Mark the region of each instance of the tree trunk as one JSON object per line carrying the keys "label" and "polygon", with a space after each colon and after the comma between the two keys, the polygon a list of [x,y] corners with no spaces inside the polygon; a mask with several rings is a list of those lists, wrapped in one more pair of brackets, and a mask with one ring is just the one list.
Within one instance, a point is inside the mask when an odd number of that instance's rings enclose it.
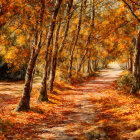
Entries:
{"label": "tree trunk", "polygon": [[83,63],[83,73],[85,73],[85,65]]}
{"label": "tree trunk", "polygon": [[30,59],[26,75],[24,88],[23,93],[23,95],[18,106],[16,110],[19,111],[25,111],[29,109],[30,109],[30,99],[31,87],[31,83],[33,74],[33,70],[35,65],[36,58],[34,56],[35,50],[33,49],[31,58]]}
{"label": "tree trunk", "polygon": [[47,82],[48,68],[48,61],[49,63],[48,58],[49,60],[48,55],[49,57],[48,53],[49,49],[48,51],[49,48],[47,48],[47,50],[45,60],[45,65],[44,74],[41,85],[40,89],[40,93],[38,99],[39,102],[44,101],[48,102],[46,101],[48,101],[47,90],[47,84],[46,80]]}
{"label": "tree trunk", "polygon": [[94,71],[94,60],[91,60],[91,66],[93,73]]}
{"label": "tree trunk", "polygon": [[47,57],[48,61],[47,74],[47,80],[49,80],[49,78],[51,70],[52,57],[53,43],[53,36],[51,42],[52,42],[52,46],[49,47],[48,51],[47,55],[48,53],[48,59]]}
{"label": "tree trunk", "polygon": [[74,42],[74,44],[71,51],[70,58],[69,67],[68,74],[68,78],[71,78],[72,74],[73,58],[74,56],[74,51],[77,44],[78,39],[81,28],[82,16],[83,4],[83,0],[81,2],[79,17],[79,19],[77,27],[77,31],[76,36]]}
{"label": "tree trunk", "polygon": [[90,57],[90,67],[91,73],[95,72],[93,70],[92,59]]}
{"label": "tree trunk", "polygon": [[132,54],[130,52],[129,59],[129,71],[132,72],[133,70],[133,61]]}
{"label": "tree trunk", "polygon": [[88,47],[90,40],[94,27],[95,11],[94,2],[94,0],[90,0],[91,10],[91,14],[90,25],[90,29],[89,34],[87,38],[87,40],[85,44],[85,48],[84,46],[85,49],[84,54],[81,60],[81,63],[80,64],[77,72],[80,72],[81,68],[81,67],[83,64],[85,60],[85,57],[88,52],[89,48],[88,50]]}
{"label": "tree trunk", "polygon": [[103,61],[103,68],[107,68],[107,58],[105,57]]}
{"label": "tree trunk", "polygon": [[[33,47],[32,52],[28,66],[27,73],[26,71],[25,83],[23,91],[23,94],[18,106],[16,109],[16,111],[28,111],[26,110],[30,109],[30,98],[32,87],[33,75],[36,61],[39,54],[41,48],[42,34],[43,34],[42,31],[43,18],[44,14],[45,6],[45,1],[43,0],[41,2],[42,4],[40,18],[40,31],[41,29],[40,34],[38,38],[38,31],[36,31],[35,40],[34,46]],[[36,28],[38,25],[38,21],[37,19]],[[35,48],[36,47],[38,48]]]}
{"label": "tree trunk", "polygon": [[72,16],[72,14],[70,14],[71,8],[72,8],[73,0],[68,0],[67,3],[66,16],[65,16],[67,19],[66,28],[65,26],[64,36],[61,44],[59,49],[58,53],[61,53],[64,47],[66,40],[69,28],[70,20]]}
{"label": "tree trunk", "polygon": [[87,73],[89,74],[91,72],[90,65],[90,60],[89,57],[87,63],[88,61],[88,68]]}
{"label": "tree trunk", "polygon": [[92,72],[91,61],[91,51],[89,51],[88,54],[88,74],[92,73],[93,71]]}
{"label": "tree trunk", "polygon": [[94,64],[94,71],[97,71],[98,67],[98,61],[99,60],[95,59]]}
{"label": "tree trunk", "polygon": [[132,73],[133,69],[133,60],[131,55],[130,58],[130,67],[129,69]]}
{"label": "tree trunk", "polygon": [[137,39],[135,49],[134,61],[134,65],[133,78],[133,83],[131,91],[132,93],[136,93],[139,89],[140,91],[140,30],[137,37]]}
{"label": "tree trunk", "polygon": [[53,51],[51,63],[50,79],[50,92],[54,91],[53,90],[53,85],[55,77],[56,69],[57,61],[58,47],[58,43],[59,33],[61,25],[61,21],[60,21],[56,30],[54,43],[53,47]]}
{"label": "tree trunk", "polygon": [[40,41],[39,45],[36,51],[34,47],[33,46],[31,57],[29,62],[28,67],[25,78],[25,83],[23,93],[23,95],[17,108],[15,109],[18,111],[25,111],[29,109],[30,109],[30,97],[32,86],[32,81],[35,65],[36,61],[41,48],[41,40],[42,36],[41,34]]}
{"label": "tree trunk", "polygon": [[51,20],[50,27],[48,32],[47,39],[46,47],[47,49],[46,48],[45,60],[44,75],[43,74],[42,84],[40,90],[40,94],[38,98],[38,101],[48,101],[47,92],[47,76],[48,60],[48,52],[47,54],[50,44],[51,40],[53,36],[53,34],[56,22],[57,14],[58,16],[59,9],[61,5],[62,0],[56,0],[54,13],[53,14]]}
{"label": "tree trunk", "polygon": [[78,72],[80,72],[82,66],[85,60],[85,58],[88,52],[88,45],[90,40],[90,36],[89,35],[87,40],[84,48],[85,48],[84,54],[81,60],[81,62],[77,71]]}

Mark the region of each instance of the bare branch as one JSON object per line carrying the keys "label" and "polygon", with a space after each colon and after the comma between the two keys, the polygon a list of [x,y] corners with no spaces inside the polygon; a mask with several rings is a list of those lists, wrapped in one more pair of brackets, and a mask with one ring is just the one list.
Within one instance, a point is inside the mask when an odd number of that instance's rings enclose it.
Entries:
{"label": "bare branch", "polygon": [[136,18],[139,23],[140,21],[140,20],[136,14],[134,12],[130,5],[124,0],[122,0],[127,6],[131,12],[134,17]]}

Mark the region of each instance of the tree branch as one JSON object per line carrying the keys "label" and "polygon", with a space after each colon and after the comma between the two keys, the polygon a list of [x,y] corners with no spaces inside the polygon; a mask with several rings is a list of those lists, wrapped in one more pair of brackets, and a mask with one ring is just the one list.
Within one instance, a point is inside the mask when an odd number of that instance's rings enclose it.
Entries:
{"label": "tree branch", "polygon": [[140,6],[140,4],[139,4],[132,0],[130,0],[131,2],[138,6]]}
{"label": "tree branch", "polygon": [[134,12],[130,5],[124,0],[122,0],[127,6],[131,12],[134,17],[136,18],[139,23],[140,21],[140,20],[136,14]]}

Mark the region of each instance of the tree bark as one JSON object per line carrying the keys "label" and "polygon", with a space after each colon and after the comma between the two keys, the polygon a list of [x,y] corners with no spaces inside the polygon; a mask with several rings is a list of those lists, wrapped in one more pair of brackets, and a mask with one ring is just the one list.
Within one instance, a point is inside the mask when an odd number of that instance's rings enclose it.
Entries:
{"label": "tree bark", "polygon": [[71,7],[72,9],[73,0],[67,0],[66,4],[67,6],[66,11],[66,15],[67,21],[64,33],[64,36],[61,44],[59,50],[58,49],[58,40],[59,32],[61,25],[61,20],[59,23],[58,27],[56,31],[55,38],[54,47],[52,60],[51,65],[50,80],[50,92],[54,91],[53,90],[53,86],[55,77],[57,62],[57,57],[58,53],[61,53],[64,47],[66,40],[69,28],[70,20],[72,15],[70,15]]}
{"label": "tree bark", "polygon": [[88,58],[88,68],[87,73],[91,73],[90,60],[89,56]]}
{"label": "tree bark", "polygon": [[134,60],[134,64],[133,79],[133,83],[131,91],[132,93],[136,93],[139,89],[140,91],[140,31],[139,31],[136,42],[135,51]]}
{"label": "tree bark", "polygon": [[88,46],[90,39],[90,35],[89,35],[84,48],[85,48],[84,54],[81,60],[81,62],[77,71],[78,72],[80,72],[82,66],[85,60],[85,58],[88,52]]}
{"label": "tree bark", "polygon": [[48,53],[47,53],[50,46],[51,40],[53,36],[54,28],[55,28],[56,20],[58,14],[62,1],[63,0],[56,0],[55,7],[51,20],[50,26],[47,37],[46,50],[45,58],[45,62],[44,73],[41,86],[40,90],[40,94],[38,98],[38,101],[48,101],[47,92],[47,78],[48,72],[47,74],[48,62]]}
{"label": "tree bark", "polygon": [[72,16],[72,14],[70,14],[71,9],[73,4],[73,0],[67,0],[67,4],[66,15],[67,21],[64,33],[64,36],[61,44],[58,52],[61,53],[64,47],[66,40],[69,29],[70,20]]}
{"label": "tree bark", "polygon": [[56,69],[57,61],[58,47],[58,43],[59,33],[61,25],[61,21],[60,21],[56,30],[54,43],[53,47],[53,51],[51,63],[50,79],[50,92],[54,91],[53,90],[53,85],[55,77]]}
{"label": "tree bark", "polygon": [[[37,50],[33,47],[32,52],[28,66],[28,67],[25,78],[25,83],[23,93],[23,95],[17,108],[15,109],[18,111],[25,111],[29,109],[30,109],[30,96],[32,88],[32,83],[33,79],[32,81],[35,65],[36,61],[41,48],[41,39],[40,39]],[[41,36],[40,38],[42,38]]]}
{"label": "tree bark", "polygon": [[76,47],[79,36],[79,35],[81,28],[82,17],[83,3],[84,5],[83,1],[83,0],[81,2],[80,8],[79,19],[77,27],[77,31],[76,36],[74,42],[74,44],[71,50],[70,58],[69,67],[68,74],[68,78],[71,78],[72,74],[72,73],[73,59],[75,47]]}
{"label": "tree bark", "polygon": [[88,47],[91,37],[94,27],[95,11],[94,2],[94,0],[90,0],[91,8],[91,14],[90,25],[90,29],[89,34],[87,38],[87,40],[85,44],[85,48],[84,46],[85,49],[84,54],[81,60],[81,63],[80,64],[77,72],[80,72],[81,68],[81,67],[83,64],[85,60],[86,54],[87,54],[89,49],[88,48]]}
{"label": "tree bark", "polygon": [[133,39],[132,41],[132,45],[129,49],[129,69],[132,74],[133,71],[133,57],[134,51],[134,47],[136,44],[136,39]]}
{"label": "tree bark", "polygon": [[97,71],[98,69],[98,61],[99,60],[95,59],[94,64],[94,71]]}
{"label": "tree bark", "polygon": [[105,57],[103,61],[103,68],[107,68],[107,64],[108,66],[107,61],[107,57]]}
{"label": "tree bark", "polygon": [[129,71],[132,72],[133,70],[133,60],[131,54],[129,56],[129,63],[128,61],[129,65]]}
{"label": "tree bark", "polygon": [[[42,34],[43,34],[42,31],[43,19],[45,7],[45,1],[43,0],[41,2],[42,4],[40,18],[41,18],[40,21],[40,34],[38,37],[38,31],[36,31],[35,40],[35,45],[33,47],[30,59],[28,66],[27,73],[26,71],[25,83],[23,91],[23,94],[18,106],[16,109],[16,111],[28,111],[26,110],[30,109],[30,98],[32,87],[33,75],[36,61],[39,54],[41,48]],[[38,26],[38,22],[37,20],[36,27]]]}

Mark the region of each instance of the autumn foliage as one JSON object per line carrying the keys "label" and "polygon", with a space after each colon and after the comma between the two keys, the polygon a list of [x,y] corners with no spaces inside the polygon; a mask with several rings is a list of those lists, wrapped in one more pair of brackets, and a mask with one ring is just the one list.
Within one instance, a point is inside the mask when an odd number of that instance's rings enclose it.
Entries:
{"label": "autumn foliage", "polygon": [[[2,139],[23,139],[27,138],[32,139],[48,138],[53,139],[57,138],[57,130],[60,139],[60,130],[64,139],[68,136],[81,139],[90,139],[91,135],[101,138],[101,137],[121,139],[137,136],[139,132],[139,103],[138,99],[140,88],[140,31],[139,27],[140,19],[140,4],[139,0],[49,0],[0,0],[0,81],[0,98],[1,102],[0,121],[0,133]],[[111,63],[118,65],[117,69],[108,69]],[[98,127],[92,129],[93,124]],[[74,119],[79,121],[75,123]],[[100,134],[102,132],[104,136]]]}

